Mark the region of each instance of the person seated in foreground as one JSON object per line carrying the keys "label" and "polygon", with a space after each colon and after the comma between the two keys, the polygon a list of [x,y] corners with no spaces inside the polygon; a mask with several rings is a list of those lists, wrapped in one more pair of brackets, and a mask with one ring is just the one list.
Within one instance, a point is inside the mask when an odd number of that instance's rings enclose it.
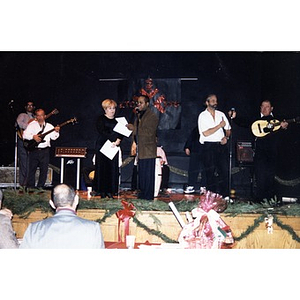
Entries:
{"label": "person seated in foreground", "polygon": [[104,242],[103,237],[99,223],[78,217],[76,213],[76,208],[79,202],[79,197],[75,193],[73,188],[65,184],[59,184],[52,190],[52,198],[49,202],[52,208],[56,210],[55,216],[43,220],[32,223],[29,226],[26,230],[20,248],[23,249],[27,248],[36,249],[97,249],[104,248]]}
{"label": "person seated in foreground", "polygon": [[12,212],[8,209],[5,208],[1,209],[2,205],[3,193],[1,189],[0,190],[0,249],[14,249],[19,247],[19,244],[14,232],[12,226],[11,220],[13,216]]}

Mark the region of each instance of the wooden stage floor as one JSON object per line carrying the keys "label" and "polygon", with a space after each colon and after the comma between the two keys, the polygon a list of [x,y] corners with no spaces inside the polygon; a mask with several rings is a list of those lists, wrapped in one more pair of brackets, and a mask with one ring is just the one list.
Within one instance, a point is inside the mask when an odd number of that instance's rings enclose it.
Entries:
{"label": "wooden stage floor", "polygon": [[[191,194],[184,194],[183,190],[177,189],[168,189],[168,191],[164,193],[160,193],[157,197],[154,198],[154,202],[155,201],[173,202],[186,200],[187,201],[194,201],[198,200],[200,195],[199,191],[195,191],[195,193]],[[120,190],[118,196],[114,196],[114,199],[124,200],[129,199],[137,199],[137,194],[135,191],[127,190]],[[79,197],[85,200],[90,200],[101,199],[101,197],[99,196],[93,196],[89,197],[87,191],[79,191]]]}

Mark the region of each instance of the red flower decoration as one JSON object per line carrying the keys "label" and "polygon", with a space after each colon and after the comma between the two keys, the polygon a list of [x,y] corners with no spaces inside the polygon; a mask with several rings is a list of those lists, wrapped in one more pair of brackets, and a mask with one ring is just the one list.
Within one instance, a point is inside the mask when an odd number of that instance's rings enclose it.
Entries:
{"label": "red flower decoration", "polygon": [[118,218],[118,241],[121,242],[120,225],[121,221],[124,222],[125,227],[124,230],[124,237],[125,239],[126,235],[129,235],[129,219],[135,215],[135,211],[132,211],[135,209],[134,205],[123,200],[121,202],[124,208],[125,209],[119,210],[116,214],[116,215]]}

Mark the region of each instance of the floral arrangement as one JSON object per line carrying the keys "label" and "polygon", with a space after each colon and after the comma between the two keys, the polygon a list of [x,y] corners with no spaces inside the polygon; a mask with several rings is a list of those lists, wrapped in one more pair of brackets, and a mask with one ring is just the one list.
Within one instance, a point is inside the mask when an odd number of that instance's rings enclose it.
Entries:
{"label": "floral arrangement", "polygon": [[195,249],[196,248],[209,249],[232,248],[234,241],[230,227],[223,221],[219,214],[227,209],[227,202],[221,195],[208,191],[204,191],[200,198],[198,206],[191,211],[193,218],[189,218],[191,221],[183,227],[178,239],[179,243],[185,248]]}

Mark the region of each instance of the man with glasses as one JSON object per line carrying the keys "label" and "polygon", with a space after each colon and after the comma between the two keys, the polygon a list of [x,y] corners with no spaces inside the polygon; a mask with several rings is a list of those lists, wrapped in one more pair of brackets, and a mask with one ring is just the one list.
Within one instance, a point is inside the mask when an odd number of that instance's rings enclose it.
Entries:
{"label": "man with glasses", "polygon": [[19,177],[19,182],[20,186],[25,187],[26,187],[28,178],[28,153],[23,144],[23,138],[22,136],[23,132],[27,127],[30,122],[34,120],[34,111],[35,107],[33,102],[30,101],[26,103],[25,108],[25,113],[20,113],[17,118],[16,123],[17,128],[18,132],[17,145],[18,155]]}

